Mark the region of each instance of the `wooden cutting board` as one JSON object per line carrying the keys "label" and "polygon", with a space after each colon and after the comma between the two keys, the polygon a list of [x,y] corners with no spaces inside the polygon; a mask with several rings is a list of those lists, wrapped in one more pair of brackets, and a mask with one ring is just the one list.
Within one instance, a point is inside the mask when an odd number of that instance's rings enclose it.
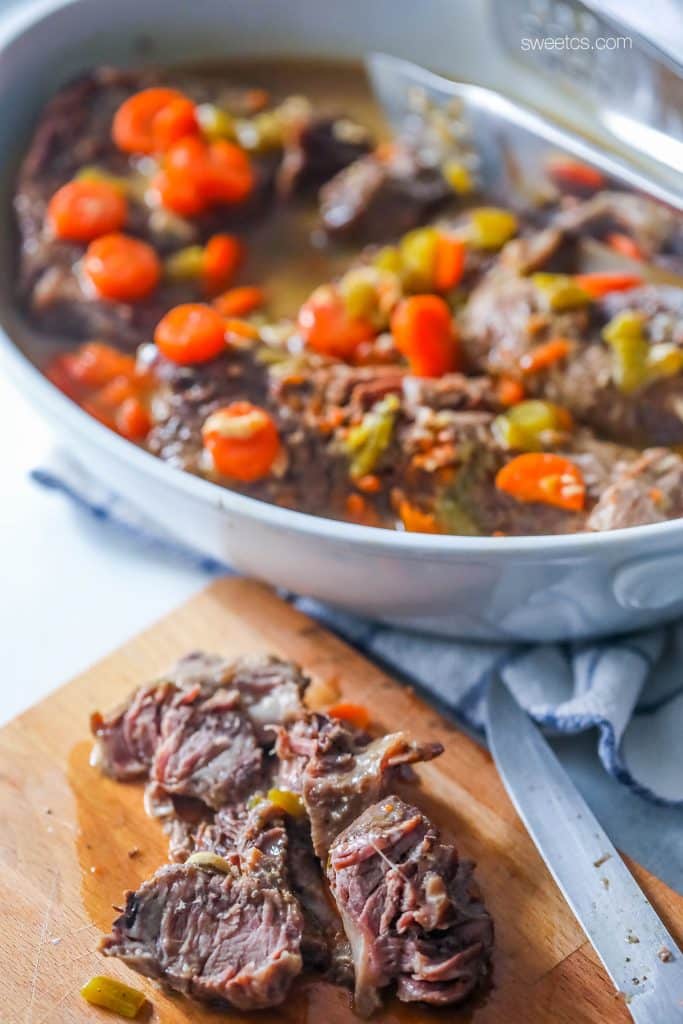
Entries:
{"label": "wooden cutting board", "polygon": [[[436,1011],[390,1003],[372,1019],[387,1024],[473,1020],[477,1024],[616,1024],[631,1020],[525,833],[499,781],[489,755],[417,697],[259,584],[227,579],[217,583],[0,731],[0,1023],[5,1024],[82,1024],[115,1019],[109,1014],[86,1005],[78,990],[92,974],[107,973],[145,990],[151,1001],[139,1018],[164,1024],[257,1022],[261,1024],[340,1024],[355,1020],[346,991],[319,982],[302,980],[284,1007],[267,1014],[219,1013],[161,993],[156,986],[96,952],[99,935],[110,926],[125,889],[135,887],[165,860],[166,843],[159,827],[144,816],[141,786],[118,784],[102,778],[89,764],[88,716],[93,709],[109,709],[140,682],[152,678],[182,654],[198,647],[230,656],[253,651],[271,651],[299,661],[318,683],[329,684],[345,697],[368,704],[382,729],[407,729],[420,739],[441,739],[447,752],[419,770],[424,790],[418,799],[441,827],[455,834],[461,853],[478,861],[478,876],[496,924],[497,942],[492,987],[464,1011]],[[683,899],[635,864],[634,872],[679,943],[683,937]],[[638,943],[629,949],[637,976]]]}

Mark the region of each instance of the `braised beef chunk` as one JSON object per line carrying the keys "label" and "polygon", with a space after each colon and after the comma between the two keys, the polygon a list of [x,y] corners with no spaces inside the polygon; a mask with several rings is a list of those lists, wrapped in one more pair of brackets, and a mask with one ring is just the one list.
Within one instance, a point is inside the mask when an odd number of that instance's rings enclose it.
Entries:
{"label": "braised beef chunk", "polygon": [[360,237],[365,243],[395,237],[417,226],[451,198],[453,194],[439,167],[421,162],[419,154],[412,148],[398,144],[388,157],[381,152],[363,156],[340,172],[321,189],[320,198],[321,219],[326,231],[335,236]]}
{"label": "braised beef chunk", "polygon": [[[339,916],[327,892],[319,863],[313,851],[308,820],[304,817],[291,817],[286,818],[287,840],[287,870],[292,892],[299,902],[303,917],[301,952],[305,965],[324,972],[326,977],[342,984],[352,984],[353,976],[349,945],[344,933]],[[174,817],[170,831],[170,860],[182,863],[196,852],[207,852],[228,858],[236,853],[242,855],[255,843],[264,821],[281,812],[260,794],[248,803],[234,802],[221,808],[214,814],[195,822]],[[269,766],[274,777],[277,769],[274,764]]]}
{"label": "braised beef chunk", "polygon": [[639,458],[616,463],[612,469],[610,480],[590,514],[587,523],[588,529],[597,531],[656,523],[683,516],[683,459],[677,454],[667,449],[646,449]]}
{"label": "braised beef chunk", "polygon": [[473,880],[472,865],[461,861],[454,846],[446,842],[420,811],[391,794],[369,808],[337,837],[330,848],[327,875],[352,948],[356,976],[355,1009],[367,1017],[380,1003],[380,991],[394,982],[401,1001],[421,1001],[437,1005],[454,1005],[463,1001],[488,973],[494,928]]}
{"label": "braised beef chunk", "polygon": [[310,714],[278,730],[275,752],[281,764],[280,777],[283,786],[301,795],[310,821],[313,846],[317,856],[323,861],[334,837],[393,783],[403,766],[432,759],[442,753],[443,747],[438,743],[415,743],[403,733],[390,734],[374,740],[338,721],[319,714]]}
{"label": "braised beef chunk", "polygon": [[286,997],[292,981],[302,970],[301,946],[303,930],[303,916],[289,886],[287,870],[287,834],[281,817],[269,806],[259,823],[242,835],[239,847],[230,852],[219,866],[190,864],[164,866],[136,892],[127,893],[125,912],[114,923],[112,934],[101,943],[105,955],[118,956],[134,969],[198,999],[223,1002],[244,1011],[279,1005]]}
{"label": "braised beef chunk", "polygon": [[151,767],[150,778],[154,787],[167,796],[183,796],[198,799],[210,807],[217,808],[230,800],[242,798],[259,786],[263,771],[263,751],[247,711],[242,707],[239,690],[219,688],[206,699],[195,699],[189,694],[172,704],[163,715],[160,738]]}
{"label": "braised beef chunk", "polygon": [[[214,785],[221,787],[225,765],[219,756],[214,766],[217,774],[213,782],[208,781],[206,758],[194,749],[191,737],[194,730],[203,727],[205,740],[224,723],[228,732],[235,737],[235,723],[240,719],[245,747],[256,757],[256,742],[265,742],[267,725],[282,723],[299,711],[306,680],[297,667],[274,657],[243,658],[232,662],[218,656],[195,652],[181,659],[159,681],[137,689],[126,704],[105,717],[98,713],[92,716],[91,729],[96,738],[93,759],[105,773],[123,779],[148,775],[151,769],[157,782],[168,783],[168,792],[183,792],[177,773],[181,767],[186,786],[212,794]],[[199,792],[188,792],[184,795],[201,796]],[[158,763],[152,766],[160,750]]]}
{"label": "braised beef chunk", "polygon": [[367,153],[370,147],[370,137],[366,128],[349,119],[341,117],[312,117],[285,147],[282,163],[279,169],[277,183],[279,194],[285,198],[312,188],[318,188],[346,167]]}
{"label": "braised beef chunk", "polygon": [[603,240],[616,232],[624,232],[632,239],[643,259],[661,259],[664,263],[669,259],[680,267],[683,259],[683,229],[680,218],[674,211],[645,196],[623,192],[602,191],[581,203],[569,205],[556,216],[555,222],[562,230],[570,232],[576,236],[587,235]]}

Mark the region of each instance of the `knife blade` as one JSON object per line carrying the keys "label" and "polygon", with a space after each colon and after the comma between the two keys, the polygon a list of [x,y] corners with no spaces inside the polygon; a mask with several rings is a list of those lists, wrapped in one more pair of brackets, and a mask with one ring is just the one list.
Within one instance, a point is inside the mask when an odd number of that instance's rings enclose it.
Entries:
{"label": "knife blade", "polygon": [[553,877],[624,1000],[634,1020],[640,1024],[670,1024],[683,1018],[683,957],[676,944],[538,728],[520,706],[500,679],[493,680],[488,697],[486,732],[495,764],[510,798]]}

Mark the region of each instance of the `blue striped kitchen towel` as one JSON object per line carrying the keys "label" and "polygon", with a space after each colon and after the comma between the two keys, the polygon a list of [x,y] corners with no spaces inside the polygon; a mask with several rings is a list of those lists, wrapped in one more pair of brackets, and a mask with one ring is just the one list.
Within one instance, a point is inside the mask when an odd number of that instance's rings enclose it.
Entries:
{"label": "blue striped kitchen towel", "polygon": [[[366,653],[382,661],[448,708],[469,728],[482,733],[485,693],[492,675],[497,671],[532,718],[554,733],[569,734],[596,729],[599,758],[608,773],[636,793],[664,806],[683,807],[683,678],[683,623],[612,640],[564,645],[522,645],[498,646],[426,637],[349,616],[305,598],[297,598],[297,605]],[[134,542],[156,546],[178,559],[195,565],[211,575],[225,574],[230,568],[187,548],[138,509],[96,481],[65,456],[58,456],[49,469],[36,469],[31,476],[37,484],[62,492],[81,508],[110,527],[127,533]]]}

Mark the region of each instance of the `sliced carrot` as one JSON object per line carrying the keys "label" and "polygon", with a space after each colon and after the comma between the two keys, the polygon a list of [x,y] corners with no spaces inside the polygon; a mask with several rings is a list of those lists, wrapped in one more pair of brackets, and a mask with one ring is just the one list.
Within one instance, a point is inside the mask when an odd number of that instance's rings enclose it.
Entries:
{"label": "sliced carrot", "polygon": [[136,396],[132,395],[123,400],[116,412],[114,421],[117,431],[123,436],[132,441],[141,441],[146,437],[151,427],[151,420],[149,414],[140,400]]}
{"label": "sliced carrot", "polygon": [[508,407],[515,405],[522,401],[525,395],[524,387],[520,381],[515,378],[508,376],[501,376],[498,381],[497,391],[499,400],[503,406]]}
{"label": "sliced carrot", "polygon": [[101,235],[117,231],[124,225],[128,214],[128,204],[120,189],[104,181],[88,180],[75,180],[64,185],[52,196],[47,209],[47,221],[50,228],[57,238],[77,242],[89,242]]}
{"label": "sliced carrot", "polygon": [[245,339],[251,340],[255,340],[259,338],[259,329],[253,324],[243,320],[235,318],[227,318],[225,321],[225,330],[228,335],[233,334]]}
{"label": "sliced carrot", "polygon": [[520,363],[522,370],[526,373],[535,373],[550,367],[567,356],[572,350],[574,346],[571,340],[559,337],[555,337],[535,347],[529,352],[522,356]]}
{"label": "sliced carrot", "polygon": [[641,285],[644,281],[640,275],[620,272],[609,273],[597,272],[583,274],[574,276],[574,280],[579,287],[593,298],[600,298],[613,291],[624,291],[632,289]]}
{"label": "sliced carrot", "polygon": [[373,494],[379,493],[382,488],[382,483],[379,477],[374,474],[367,474],[354,481],[356,487],[364,493]]}
{"label": "sliced carrot", "polygon": [[438,292],[445,292],[455,287],[460,281],[463,275],[465,264],[466,248],[463,240],[441,234],[438,238],[435,251],[434,274],[434,286]]}
{"label": "sliced carrot", "polygon": [[121,233],[110,233],[102,236],[90,243],[83,260],[83,271],[101,298],[112,301],[135,302],[146,298],[156,287],[161,276],[161,263],[155,250],[148,243]]}
{"label": "sliced carrot", "polygon": [[90,342],[81,346],[76,352],[68,353],[61,357],[66,370],[72,380],[88,388],[99,388],[119,377],[129,378],[135,371],[135,361],[133,357],[125,354],[110,346],[100,342]]}
{"label": "sliced carrot", "polygon": [[360,494],[355,492],[348,495],[345,504],[347,517],[350,521],[360,525],[372,526],[376,526],[380,525],[380,520],[375,510],[366,499]]}
{"label": "sliced carrot", "polygon": [[223,317],[209,305],[198,303],[187,303],[174,307],[159,321],[154,334],[154,340],[160,352],[170,361],[183,365],[193,365],[210,361],[222,353],[226,347],[226,329]]}
{"label": "sliced carrot", "polygon": [[605,186],[605,176],[598,170],[580,161],[570,158],[554,157],[549,160],[547,165],[549,173],[555,182],[563,187],[584,189],[594,191]]}
{"label": "sliced carrot", "polygon": [[404,527],[406,531],[411,532],[430,534],[437,534],[441,532],[438,526],[435,516],[431,513],[426,512],[420,509],[408,501],[404,499],[399,503],[399,515]]}
{"label": "sliced carrot", "polygon": [[298,317],[298,329],[308,347],[319,353],[341,360],[350,360],[361,344],[374,338],[376,331],[372,323],[362,318],[351,316],[339,291],[334,286],[323,286],[315,290],[308,300],[301,306]]}
{"label": "sliced carrot", "polygon": [[176,170],[162,169],[151,179],[151,190],[163,207],[182,217],[191,217],[198,216],[206,210],[207,202],[199,186],[195,180],[186,176],[183,172]]}
{"label": "sliced carrot", "polygon": [[616,252],[625,257],[635,261],[643,261],[645,257],[642,251],[635,241],[628,234],[616,232],[607,235],[605,241]]}
{"label": "sliced carrot", "polygon": [[341,701],[328,708],[327,712],[329,716],[346,722],[361,730],[366,730],[370,724],[371,718],[369,710],[364,705],[352,702],[345,701]]}
{"label": "sliced carrot", "polygon": [[233,235],[227,234],[218,234],[211,237],[205,245],[202,269],[202,276],[205,289],[209,294],[214,294],[227,287],[233,278],[244,257],[245,248],[240,239]]}
{"label": "sliced carrot", "polygon": [[194,110],[193,106],[183,93],[175,89],[163,87],[154,87],[142,90],[129,97],[117,110],[112,124],[112,136],[117,147],[127,153],[140,154],[152,154],[164,148],[164,142],[173,142],[177,137],[177,127],[180,122],[187,127],[188,122],[187,103]]}
{"label": "sliced carrot", "polygon": [[246,153],[236,145],[222,140],[208,144],[198,137],[190,136],[181,139],[169,147],[166,153],[161,171],[154,178],[153,187],[164,206],[184,216],[193,216],[201,213],[213,205],[239,203],[246,199],[254,188],[254,177],[250,161]]}
{"label": "sliced carrot", "polygon": [[245,483],[255,482],[269,474],[280,450],[280,440],[275,422],[266,410],[247,401],[235,402],[212,413],[203,426],[202,434],[205,447],[210,454],[217,472],[231,479]]}
{"label": "sliced carrot", "polygon": [[203,189],[210,202],[230,204],[242,202],[250,195],[254,186],[254,177],[249,156],[238,146],[223,139],[209,144],[204,175]]}
{"label": "sliced carrot", "polygon": [[400,302],[391,318],[391,330],[397,347],[407,359],[412,373],[420,377],[436,377],[458,369],[460,362],[459,347],[450,309],[445,301],[437,295],[428,294],[412,296]]}
{"label": "sliced carrot", "polygon": [[195,104],[186,97],[179,95],[161,108],[153,121],[152,129],[153,143],[156,151],[161,152],[165,151],[181,139],[199,133],[199,126],[197,121]]}
{"label": "sliced carrot", "polygon": [[228,290],[213,300],[213,307],[223,317],[232,318],[245,316],[263,305],[265,298],[263,290],[256,286],[242,286]]}
{"label": "sliced carrot", "polygon": [[562,456],[546,453],[525,453],[514,458],[498,471],[495,481],[496,487],[519,501],[544,503],[570,511],[580,511],[585,505],[585,484],[580,469],[570,460]]}

